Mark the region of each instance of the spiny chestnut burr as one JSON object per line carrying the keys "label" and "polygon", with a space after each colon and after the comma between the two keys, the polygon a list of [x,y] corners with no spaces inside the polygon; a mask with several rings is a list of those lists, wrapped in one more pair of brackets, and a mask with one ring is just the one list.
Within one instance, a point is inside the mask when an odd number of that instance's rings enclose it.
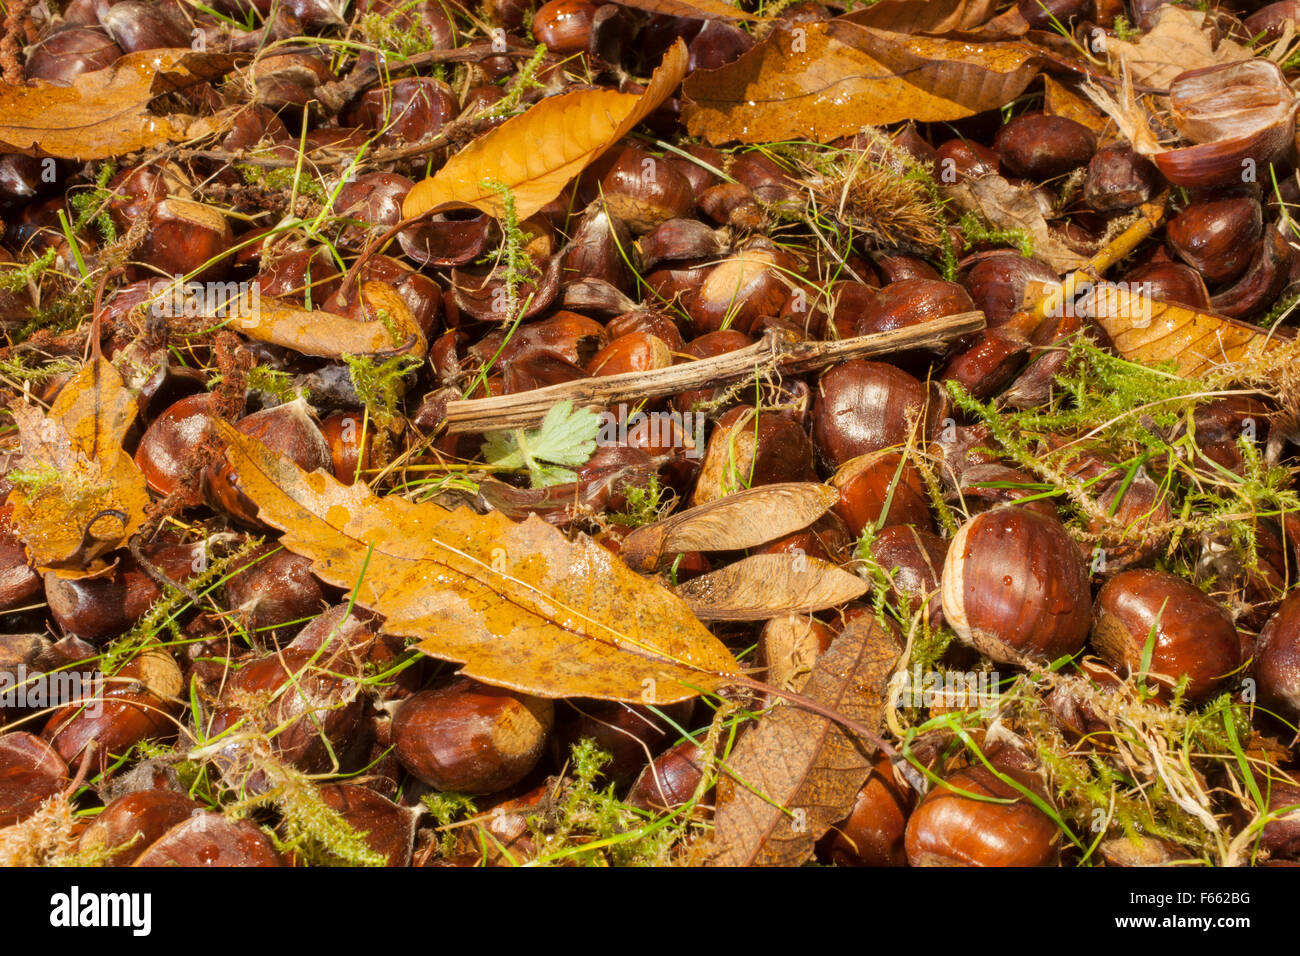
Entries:
{"label": "spiny chestnut burr", "polygon": [[232,820],[220,814],[204,812],[194,815],[172,827],[141,854],[132,865],[139,867],[280,867],[283,863],[268,837],[250,820]]}
{"label": "spiny chestnut burr", "polygon": [[813,437],[819,457],[825,467],[833,471],[855,457],[905,442],[908,436],[908,417],[920,418],[924,415],[927,402],[927,389],[919,380],[889,364],[862,360],[851,360],[841,364],[821,377],[813,410]]}
{"label": "spiny chestnut burr", "polygon": [[850,815],[832,828],[816,847],[819,860],[841,866],[904,866],[908,862],[904,842],[907,820],[912,808],[911,791],[904,792],[895,781],[890,759],[882,755],[876,758],[869,776],[856,795]]}
{"label": "spiny chestnut burr", "polygon": [[1013,119],[998,132],[993,143],[1004,168],[1014,175],[1042,181],[1062,175],[1088,162],[1096,149],[1096,134],[1081,124],[1063,117],[1039,113],[1027,113]]}
{"label": "spiny chestnut burr", "polygon": [[1145,679],[1157,685],[1161,699],[1169,700],[1182,677],[1187,676],[1186,698],[1191,701],[1205,700],[1240,664],[1240,646],[1235,626],[1226,610],[1188,581],[1164,571],[1142,569],[1123,572],[1108,580],[1097,595],[1092,643],[1108,663],[1134,674],[1142,671],[1148,645],[1151,651]]}
{"label": "spiny chestnut burr", "polygon": [[949,547],[941,582],[943,616],[960,638],[998,662],[1014,663],[1023,657],[1045,662],[1080,651],[1086,640],[1092,615],[1087,565],[1065,527],[1056,519],[1012,504],[997,508],[972,518],[958,530]]}
{"label": "spiny chestnut burr", "polygon": [[1293,592],[1280,606],[1263,628],[1255,652],[1254,673],[1258,688],[1260,705],[1289,720],[1293,720],[1300,715],[1300,592]]}
{"label": "spiny chestnut burr", "polygon": [[1248,267],[1263,228],[1262,208],[1258,200],[1247,194],[1226,194],[1195,201],[1170,221],[1165,230],[1169,246],[1180,259],[1200,272],[1209,284],[1228,282],[1240,276]]}
{"label": "spiny chestnut burr", "polygon": [[392,737],[398,759],[411,774],[434,789],[476,794],[494,793],[518,783],[532,770],[542,755],[555,718],[551,701],[481,684],[464,678],[457,678],[443,688],[422,691],[403,702],[392,722]]}
{"label": "spiny chestnut burr", "polygon": [[637,147],[625,147],[615,154],[613,161],[601,181],[601,190],[608,212],[638,235],[647,233],[664,222],[687,215],[694,207],[695,201],[689,181],[672,164]]}
{"label": "spiny chestnut burr", "polygon": [[[927,794],[907,821],[905,844],[908,861],[913,866],[975,866],[992,867],[1052,865],[1057,855],[1056,840],[1059,831],[1049,817],[1026,799],[1023,794],[994,775],[989,769],[979,764],[950,774]],[[1021,772],[1002,771],[1032,791],[1034,782]],[[994,802],[963,795],[958,790],[998,801]]]}
{"label": "spiny chestnut burr", "polygon": [[129,866],[171,828],[203,812],[198,804],[183,793],[165,789],[146,789],[127,794],[109,803],[83,832],[78,843],[79,851],[103,860],[105,866]]}

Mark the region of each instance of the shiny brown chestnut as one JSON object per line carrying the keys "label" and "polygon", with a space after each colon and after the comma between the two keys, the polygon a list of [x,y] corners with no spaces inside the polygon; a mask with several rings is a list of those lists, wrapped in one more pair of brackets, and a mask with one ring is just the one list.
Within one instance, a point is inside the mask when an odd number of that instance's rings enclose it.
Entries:
{"label": "shiny brown chestnut", "polygon": [[586,51],[593,21],[600,4],[583,0],[551,0],[539,8],[533,16],[531,30],[538,42],[544,44],[551,53],[565,55]]}
{"label": "shiny brown chestnut", "polygon": [[1282,603],[1263,628],[1255,649],[1254,674],[1257,683],[1260,705],[1289,720],[1293,720],[1300,716],[1300,592],[1293,592]]}
{"label": "shiny brown chestnut", "polygon": [[928,530],[933,526],[928,499],[920,474],[914,465],[897,452],[881,450],[851,459],[843,465],[827,480],[840,494],[834,510],[845,522],[851,535],[857,538],[868,527],[895,525],[915,525]]}
{"label": "shiny brown chestnut", "polygon": [[927,388],[913,376],[887,363],[850,359],[824,374],[819,382],[813,412],[813,437],[820,460],[827,469],[833,471],[852,458],[905,442],[909,433],[908,415],[923,423],[927,404]]}
{"label": "shiny brown chestnut", "polygon": [[87,27],[64,30],[51,34],[28,50],[25,71],[29,79],[45,81],[56,85],[69,86],[82,74],[106,68],[123,56],[123,50],[101,29]]}
{"label": "shiny brown chestnut", "polygon": [[[283,405],[257,412],[240,420],[235,426],[242,434],[255,438],[272,451],[291,460],[305,471],[333,468],[330,449],[312,417],[305,399],[301,397]],[[233,517],[250,525],[256,525],[256,506],[240,491],[238,474],[224,457],[204,471],[203,480],[204,493],[207,501]]]}
{"label": "shiny brown chestnut", "polygon": [[685,740],[670,748],[643,768],[625,798],[625,803],[647,811],[660,812],[679,809],[690,800],[699,786],[709,763],[705,754],[694,740]]}
{"label": "shiny brown chestnut", "polygon": [[1141,569],[1122,572],[1106,582],[1097,595],[1092,643],[1106,661],[1131,673],[1140,672],[1150,644],[1149,680],[1156,686],[1162,699],[1169,700],[1178,681],[1187,676],[1186,697],[1192,701],[1203,701],[1240,665],[1240,647],[1236,630],[1228,611],[1189,582],[1165,571]]}
{"label": "shiny brown chestnut", "polygon": [[601,181],[601,194],[610,213],[638,235],[646,233],[665,222],[687,215],[694,207],[695,201],[689,181],[672,164],[637,147],[625,147],[614,154],[613,160]]}
{"label": "shiny brown chestnut", "polygon": [[61,792],[70,784],[69,769],[63,757],[44,740],[28,732],[16,731],[0,735],[0,827],[7,827],[20,822],[35,813],[46,800]]}
{"label": "shiny brown chestnut", "polygon": [[1236,319],[1249,319],[1271,307],[1290,283],[1295,254],[1293,248],[1274,223],[1265,227],[1262,240],[1244,274],[1233,286],[1214,296],[1211,301],[1213,311]]}
{"label": "shiny brown chestnut", "polygon": [[422,691],[403,702],[392,722],[392,737],[398,759],[407,770],[424,783],[436,789],[476,794],[494,793],[516,784],[532,770],[542,755],[554,721],[552,701],[480,684],[464,678],[458,678],[440,689]]}
{"label": "shiny brown chestnut", "polygon": [[174,826],[144,850],[132,865],[138,867],[276,867],[284,865],[269,838],[249,819],[232,820],[220,814],[207,812],[194,815]]}
{"label": "shiny brown chestnut", "polygon": [[785,254],[774,248],[757,245],[739,251],[711,268],[697,290],[689,291],[683,296],[683,304],[700,333],[730,329],[750,333],[760,318],[779,314],[788,292],[786,274],[792,266]]}
{"label": "shiny brown chestnut", "polygon": [[566,713],[556,722],[555,745],[557,766],[569,758],[571,747],[583,738],[591,738],[599,748],[610,754],[612,760],[602,768],[602,776],[620,788],[629,785],[647,763],[678,739],[679,733],[675,728],[685,725],[693,709],[693,700],[652,708],[645,705],[571,698]]}
{"label": "shiny brown chestnut", "polygon": [[312,560],[290,552],[263,545],[234,571],[224,585],[227,605],[254,639],[282,643],[301,627],[302,621],[319,613],[327,603],[320,583],[311,572]]}
{"label": "shiny brown chestnut", "polygon": [[993,142],[1003,167],[1012,174],[1041,182],[1065,174],[1090,161],[1096,148],[1096,135],[1082,124],[1064,117],[1040,113],[1026,113],[1014,118],[1000,129]]}
{"label": "shiny brown chestnut", "polygon": [[872,557],[888,575],[890,600],[896,607],[906,604],[912,611],[926,605],[932,627],[942,621],[942,609],[938,594],[942,572],[949,544],[930,531],[907,524],[895,524],[883,528],[871,539],[870,550]]}
{"label": "shiny brown chestnut", "polygon": [[[979,764],[950,774],[927,794],[908,820],[905,833],[905,845],[908,862],[914,866],[1049,866],[1056,860],[1058,830],[1050,818],[1025,798],[1023,794],[994,775],[989,769]],[[1003,771],[1029,789],[1033,790],[1032,781],[1020,779],[1023,774]]]}
{"label": "shiny brown chestnut", "polygon": [[146,789],[130,793],[110,802],[82,833],[78,843],[78,852],[99,860],[109,866],[130,866],[173,827],[203,813],[198,803],[182,793],[164,789]]}
{"label": "shiny brown chestnut", "polygon": [[1086,562],[1061,521],[1020,506],[1011,505],[993,509],[969,520],[958,530],[948,549],[941,581],[941,598],[945,619],[961,639],[997,661],[1011,663],[1025,657],[1045,662],[1078,652],[1086,642],[1091,621],[1091,596]]}
{"label": "shiny brown chestnut", "polygon": [[616,338],[592,357],[585,368],[588,374],[594,376],[604,376],[662,369],[672,365],[672,355],[668,344],[657,336],[644,331],[632,331]]}
{"label": "shiny brown chestnut", "polygon": [[1114,143],[1100,148],[1090,161],[1084,183],[1084,201],[1096,212],[1118,212],[1133,209],[1152,198],[1159,184],[1159,175],[1154,165],[1125,143]]}
{"label": "shiny brown chestnut", "polygon": [[1166,227],[1166,237],[1170,247],[1180,259],[1200,272],[1210,284],[1232,281],[1241,275],[1249,265],[1263,228],[1262,209],[1258,200],[1246,194],[1226,194],[1195,201],[1171,220]]}
{"label": "shiny brown chestnut", "polygon": [[871,773],[856,795],[850,815],[833,827],[817,846],[817,859],[840,866],[904,866],[907,862],[907,853],[904,844],[907,822],[913,803],[911,792],[903,790],[895,781],[891,761],[883,755],[875,759]]}
{"label": "shiny brown chestnut", "polygon": [[998,250],[980,255],[966,272],[961,281],[971,300],[970,308],[985,312],[986,324],[991,328],[1004,324],[1026,305],[1026,296],[1046,286],[1055,285],[1060,279],[1052,268],[1037,260],[1025,257],[1016,252]]}
{"label": "shiny brown chestnut", "polygon": [[753,406],[743,405],[729,410],[721,416],[708,442],[702,467],[691,501],[692,506],[706,503],[747,487],[784,482],[810,480],[813,476],[813,446],[802,426],[787,412],[763,409],[756,412]]}

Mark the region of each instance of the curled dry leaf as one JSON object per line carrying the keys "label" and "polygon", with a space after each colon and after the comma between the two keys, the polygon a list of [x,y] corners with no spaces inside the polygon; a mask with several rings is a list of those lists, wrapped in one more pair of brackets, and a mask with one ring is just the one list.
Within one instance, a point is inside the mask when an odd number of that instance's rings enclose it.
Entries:
{"label": "curled dry leaf", "polygon": [[1014,185],[998,174],[987,174],[976,179],[967,178],[943,188],[959,212],[973,212],[997,229],[1021,229],[1032,239],[1034,256],[1049,265],[1059,273],[1064,273],[1078,268],[1088,261],[1088,255],[1071,248],[1052,232],[1033,192],[1026,187]]}
{"label": "curled dry leaf", "polygon": [[878,126],[910,119],[922,122],[949,121],[1003,106],[1019,96],[1038,73],[1041,58],[1032,47],[1016,43],[981,43],[920,36],[906,36],[834,19],[824,23],[780,24],[759,44],[725,67],[693,73],[682,88],[691,101],[683,113],[690,133],[717,144],[733,141],[748,143],[811,138],[823,143],[858,131],[868,125]]}
{"label": "curled dry leaf", "polygon": [[818,632],[819,625],[810,615],[788,614],[770,619],[762,630],[761,641],[766,667],[765,681],[775,687],[800,692],[808,680],[815,662],[821,652],[821,638]]}
{"label": "curled dry leaf", "polygon": [[809,482],[770,484],[741,491],[687,510],[635,530],[623,540],[620,554],[630,567],[645,572],[653,571],[665,557],[688,551],[719,551],[740,550],[757,546],[805,528],[832,507],[838,499],[838,493],[827,485]]}
{"label": "curled dry leaf", "polygon": [[129,53],[105,69],[84,73],[67,87],[34,80],[30,85],[0,85],[0,151],[78,160],[102,159],[188,137],[192,117],[183,114],[161,115],[149,112],[148,105],[158,96],[199,82],[229,69],[230,59],[199,54],[187,49],[160,49]]}
{"label": "curled dry leaf", "polygon": [[[715,840],[719,850],[715,863],[727,866],[770,865],[797,866],[811,858],[815,842],[836,822],[848,816],[859,788],[870,773],[872,746],[831,720],[794,705],[781,705],[770,711],[740,739],[728,763],[728,775],[719,782]],[[892,635],[870,615],[855,617],[816,662],[802,694],[842,715],[874,728],[881,724],[888,679],[900,650]]]}
{"label": "curled dry leaf", "polygon": [[571,180],[661,104],[680,83],[689,61],[685,44],[679,40],[666,54],[643,94],[621,93],[605,89],[580,91],[549,97],[480,137],[450,159],[433,177],[421,181],[407,195],[402,210],[407,219],[427,212],[472,206],[500,219],[505,213],[505,198],[488,182],[506,186],[513,197],[518,220],[527,219],[556,197]]}
{"label": "curled dry leaf", "polygon": [[62,388],[47,414],[28,402],[13,408],[23,454],[9,478],[15,483],[7,501],[13,505],[12,519],[36,569],[63,577],[80,577],[103,569],[102,555],[121,546],[142,523],[149,499],[146,481],[122,443],[138,412],[136,394],[126,388],[118,371],[106,360],[96,357]]}
{"label": "curled dry leaf", "polygon": [[1207,29],[1207,13],[1168,4],[1162,7],[1156,25],[1133,42],[1107,38],[1106,48],[1113,75],[1127,74],[1136,85],[1166,90],[1177,75],[1186,71],[1251,58],[1251,50],[1225,38],[1216,45]]}
{"label": "curled dry leaf", "polygon": [[419,638],[418,649],[432,656],[465,664],[461,673],[487,683],[545,697],[579,696],[659,704],[689,699],[703,689],[716,689],[741,670],[734,658],[676,596],[651,579],[641,577],[584,534],[571,541],[535,515],[519,524],[497,513],[479,515],[463,507],[451,512],[432,503],[414,504],[398,497],[376,497],[362,482],[346,487],[322,472],[306,473],[220,420],[213,420],[245,493],[259,507],[259,519],[283,531],[282,545],[312,560],[314,572],[326,582],[352,591],[358,604],[385,616],[387,633]]}
{"label": "curled dry leaf", "polygon": [[806,613],[842,605],[864,594],[868,587],[861,578],[822,559],[787,553],[754,555],[680,585],[676,590],[700,619],[744,621],[768,619],[784,613]]}
{"label": "curled dry leaf", "polygon": [[1152,299],[1119,286],[1104,284],[1094,288],[1087,311],[1107,332],[1122,357],[1148,364],[1172,361],[1178,374],[1190,378],[1199,377],[1223,365],[1246,363],[1266,351],[1278,347],[1287,341],[1253,325],[1210,313],[1200,312],[1184,306]]}
{"label": "curled dry leaf", "polygon": [[381,317],[371,321],[358,321],[347,316],[318,310],[307,310],[289,303],[261,298],[255,308],[240,313],[233,321],[231,327],[252,339],[287,348],[305,355],[334,358],[346,355],[371,355],[387,353],[405,353],[421,359],[427,354],[427,340],[402,296],[391,286],[384,282],[370,281],[361,283],[360,293],[367,305],[367,313]]}
{"label": "curled dry leaf", "polygon": [[880,0],[862,9],[847,13],[842,19],[864,26],[905,34],[927,33],[932,34],[975,31],[989,20],[998,4],[996,0],[927,0],[923,4],[912,0]]}

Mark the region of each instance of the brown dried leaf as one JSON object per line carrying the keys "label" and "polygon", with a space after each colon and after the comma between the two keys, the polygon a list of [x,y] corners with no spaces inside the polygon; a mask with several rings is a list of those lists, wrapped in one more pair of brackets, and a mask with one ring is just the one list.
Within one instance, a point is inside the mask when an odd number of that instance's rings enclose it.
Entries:
{"label": "brown dried leaf", "polygon": [[372,281],[361,283],[361,294],[367,305],[367,313],[378,316],[382,313],[387,320],[358,321],[347,316],[318,310],[307,310],[292,304],[264,298],[246,314],[241,313],[233,319],[231,327],[252,339],[287,348],[306,355],[335,358],[345,355],[368,355],[403,352],[422,359],[427,353],[427,340],[401,294],[387,283]]}
{"label": "brown dried leaf", "polygon": [[1109,38],[1105,41],[1112,74],[1118,77],[1125,71],[1136,84],[1163,90],[1168,88],[1174,77],[1187,70],[1250,58],[1252,54],[1249,49],[1229,39],[1224,39],[1215,47],[1206,26],[1207,14],[1173,5],[1162,6],[1156,25],[1133,42]]}
{"label": "brown dried leaf", "polygon": [[683,92],[693,101],[683,111],[689,132],[716,144],[734,141],[750,143],[812,138],[823,143],[866,127],[911,119],[921,122],[954,120],[1006,105],[1018,96],[1039,72],[1039,54],[1031,47],[1017,43],[981,43],[920,36],[906,36],[836,20],[822,23],[780,24],[760,43],[733,62],[716,70],[697,71],[684,81]]}
{"label": "brown dried leaf", "polygon": [[754,555],[679,585],[676,592],[701,620],[764,620],[785,613],[806,613],[842,605],[864,594],[868,586],[862,579],[824,560],[801,555],[779,553]]}
{"label": "brown dried leaf", "polygon": [[946,193],[960,212],[974,212],[996,228],[1024,230],[1032,239],[1034,256],[1049,265],[1059,273],[1065,273],[1078,268],[1088,261],[1088,256],[1069,247],[1051,231],[1034,195],[1027,187],[1014,185],[998,174],[989,174],[977,179],[965,179],[945,187]]}
{"label": "brown dried leaf", "polygon": [[314,572],[326,582],[355,592],[357,603],[385,616],[387,633],[421,639],[417,647],[428,655],[465,664],[461,673],[484,682],[546,697],[581,696],[615,700],[663,703],[689,699],[703,689],[718,688],[741,667],[679,599],[652,579],[642,578],[584,534],[571,541],[536,516],[518,524],[497,513],[479,515],[463,507],[451,512],[430,502],[415,504],[395,496],[378,498],[362,482],[346,487],[324,472],[307,473],[216,418],[213,426],[226,443],[243,492],[258,505],[260,519],[283,531],[283,546],[312,560]]}
{"label": "brown dried leaf", "polygon": [[57,86],[38,80],[29,85],[0,85],[0,151],[79,160],[103,159],[187,137],[192,117],[180,114],[164,116],[149,112],[148,105],[160,94],[189,86],[229,68],[230,59],[198,54],[188,49],[159,49],[129,53],[107,68],[80,75],[71,86]]}
{"label": "brown dried leaf", "polygon": [[679,40],[667,53],[643,94],[621,93],[610,90],[584,90],[550,97],[483,135],[451,158],[434,176],[418,183],[406,196],[402,214],[408,218],[435,210],[472,206],[500,219],[506,212],[502,195],[484,184],[489,181],[504,184],[512,192],[519,221],[529,218],[562,192],[567,183],[659,106],[680,83],[688,62],[685,44]]}
{"label": "brown dried leaf", "polygon": [[79,577],[105,567],[98,557],[121,546],[142,523],[149,499],[146,481],[122,443],[138,412],[136,394],[126,388],[117,369],[100,357],[86,364],[76,376],[65,384],[47,414],[28,402],[13,408],[23,453],[15,468],[35,480],[25,484],[16,483],[9,495],[13,523],[37,569],[63,577]]}
{"label": "brown dried leaf", "polygon": [[998,4],[997,0],[927,0],[923,4],[912,0],[881,0],[865,8],[848,13],[841,19],[863,26],[905,34],[929,33],[934,34],[974,31],[989,20]]}
{"label": "brown dried leaf", "polygon": [[[741,737],[728,763],[729,775],[719,783],[715,841],[720,851],[714,862],[726,866],[771,865],[798,866],[811,857],[815,843],[832,825],[848,816],[858,791],[870,772],[872,746],[833,721],[788,703],[769,711],[754,728]],[[892,635],[870,615],[854,617],[817,661],[803,691],[804,695],[842,715],[873,728],[881,725],[888,679],[900,651]]]}
{"label": "brown dried leaf", "polygon": [[760,638],[766,667],[765,681],[775,687],[800,692],[808,680],[815,662],[821,653],[820,637],[814,623],[815,619],[808,615],[789,614],[771,618],[764,627]]}
{"label": "brown dried leaf", "polygon": [[757,546],[805,528],[832,507],[838,499],[838,492],[824,484],[799,482],[765,485],[728,495],[637,529],[624,538],[619,555],[636,570],[653,571],[664,556],[687,551],[717,551],[740,550]]}
{"label": "brown dried leaf", "polygon": [[1272,336],[1265,329],[1211,313],[1200,312],[1184,306],[1152,299],[1122,287],[1105,284],[1095,288],[1087,311],[1108,333],[1121,357],[1149,364],[1172,361],[1179,375],[1190,378],[1200,377],[1225,364],[1244,364],[1266,351],[1284,345],[1287,340]]}

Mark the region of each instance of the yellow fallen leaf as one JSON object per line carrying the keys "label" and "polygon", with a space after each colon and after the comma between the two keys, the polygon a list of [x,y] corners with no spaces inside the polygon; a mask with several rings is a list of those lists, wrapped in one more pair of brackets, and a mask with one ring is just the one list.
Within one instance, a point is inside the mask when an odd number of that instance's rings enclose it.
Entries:
{"label": "yellow fallen leaf", "polygon": [[688,60],[685,44],[679,40],[666,55],[643,94],[621,93],[609,90],[585,90],[549,97],[472,142],[453,157],[434,176],[417,183],[404,200],[403,215],[408,218],[435,210],[475,207],[499,219],[505,214],[504,197],[485,183],[502,183],[512,193],[518,220],[527,219],[560,194],[567,183],[659,106],[682,80]]}
{"label": "yellow fallen leaf", "polygon": [[27,86],[0,84],[0,151],[78,160],[107,158],[188,137],[193,117],[183,114],[161,115],[149,112],[148,106],[157,96],[201,81],[229,66],[229,59],[199,54],[186,48],[146,50],[126,55],[107,68],[82,74],[68,87],[37,81]]}
{"label": "yellow fallen leaf", "polygon": [[1109,334],[1118,352],[1125,358],[1149,364],[1172,362],[1178,374],[1190,378],[1200,377],[1223,366],[1246,363],[1266,351],[1284,344],[1286,340],[1270,335],[1267,330],[1229,318],[1153,299],[1123,287],[1105,284],[1093,290],[1087,311]]}
{"label": "yellow fallen leaf", "polygon": [[121,546],[142,523],[149,500],[146,481],[122,443],[138,412],[136,394],[125,387],[121,376],[109,361],[96,357],[64,386],[47,414],[30,402],[14,409],[23,454],[9,476],[14,485],[8,499],[13,508],[12,521],[38,571],[51,571],[62,577],[78,577],[103,569],[102,555]]}
{"label": "yellow fallen leaf", "polygon": [[482,516],[462,507],[452,512],[431,502],[416,504],[395,496],[377,497],[362,482],[347,487],[321,471],[307,473],[216,418],[213,426],[226,444],[244,494],[258,505],[260,520],[283,531],[283,546],[312,560],[314,572],[325,581],[355,593],[357,603],[385,616],[387,633],[420,638],[419,649],[430,656],[464,663],[462,673],[484,682],[546,697],[580,696],[650,703],[682,701],[723,684],[742,668],[679,599],[654,580],[642,577],[584,534],[571,541],[536,515],[519,524],[494,511]]}

